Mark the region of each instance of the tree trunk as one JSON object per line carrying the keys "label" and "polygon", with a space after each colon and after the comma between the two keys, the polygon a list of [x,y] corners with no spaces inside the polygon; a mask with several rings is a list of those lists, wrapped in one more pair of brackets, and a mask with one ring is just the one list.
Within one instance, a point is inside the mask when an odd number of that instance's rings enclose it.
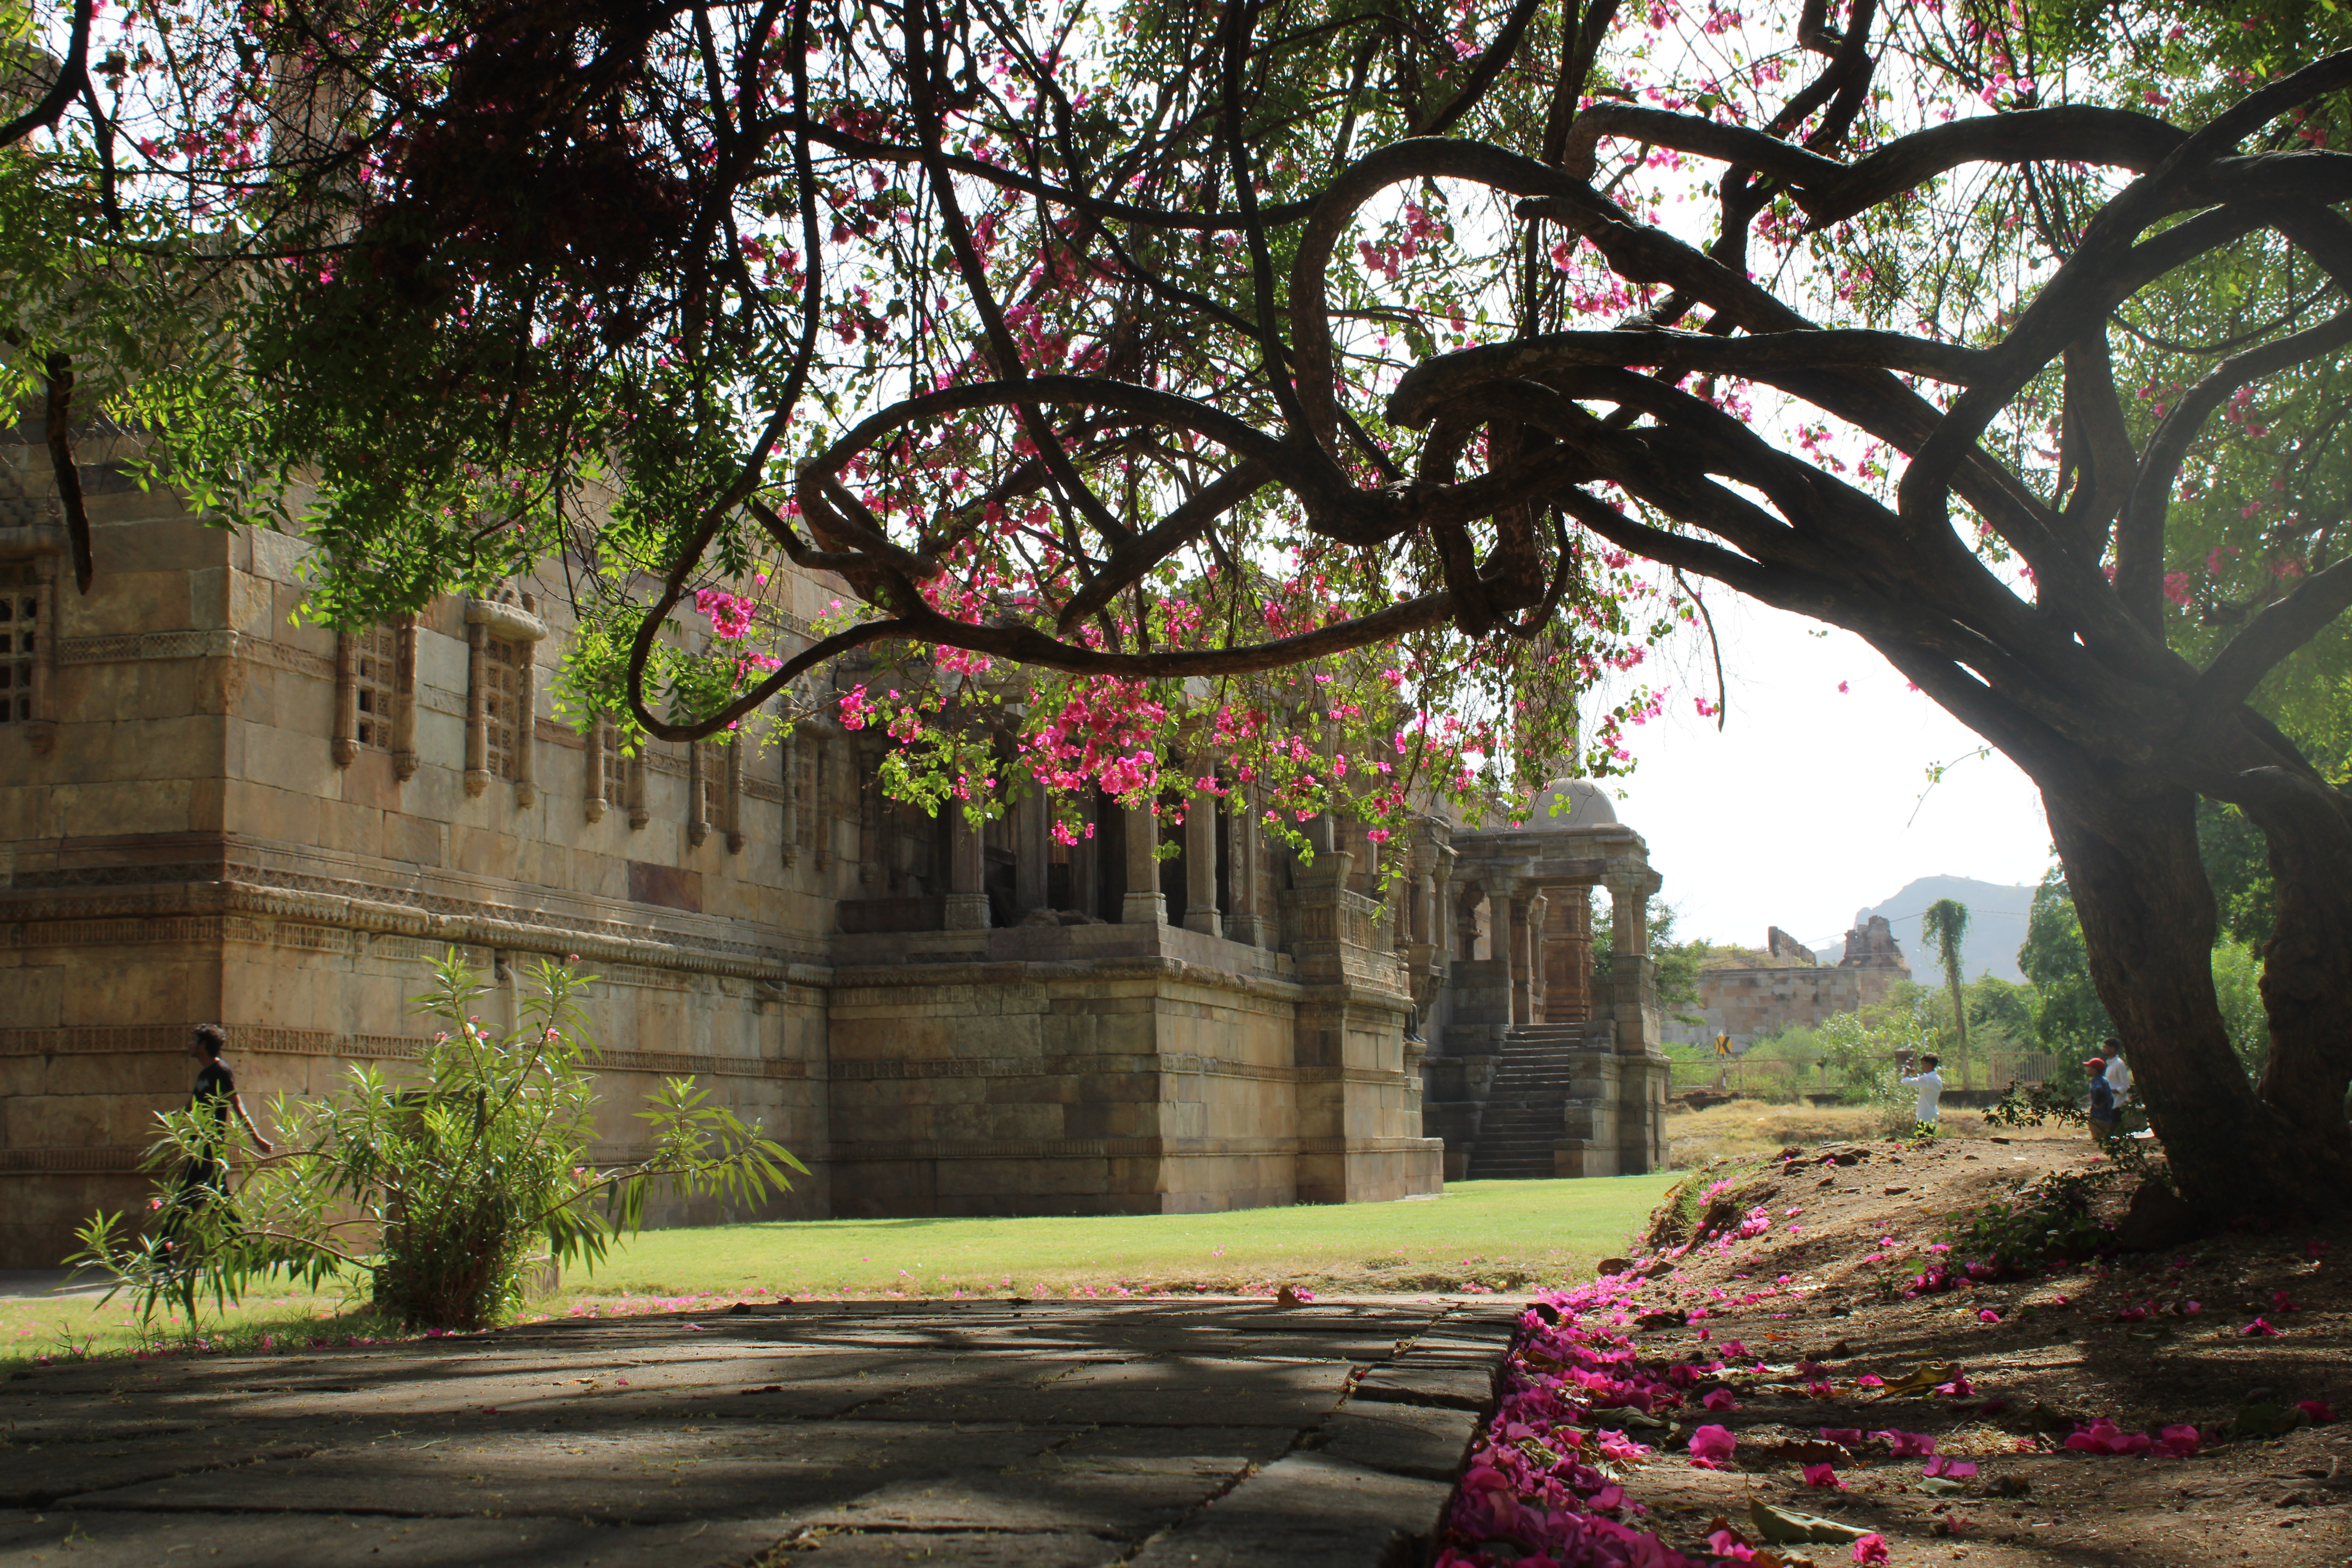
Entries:
{"label": "tree trunk", "polygon": [[[2352,1173],[2342,1147],[2317,1137],[2310,1122],[2287,1116],[2255,1095],[2231,1049],[2213,988],[2210,956],[2217,928],[2214,900],[2198,854],[2191,793],[2154,777],[2108,766],[2085,778],[2043,781],[2044,806],[2082,923],[2095,986],[2115,1024],[2182,1196],[2211,1219],[2310,1215],[2344,1207]],[[2290,938],[2284,905],[2273,945]],[[2339,1078],[2336,1122],[2343,1122]]]}
{"label": "tree trunk", "polygon": [[2352,1089],[2352,808],[2342,796],[2286,770],[2267,767],[2241,776],[2253,790],[2243,809],[2265,835],[2277,898],[2275,925],[2264,950],[2262,992],[2273,1041],[2258,1092],[2267,1106],[2335,1156],[2340,1167],[2352,1169],[2352,1123],[2347,1121],[2347,1089]]}

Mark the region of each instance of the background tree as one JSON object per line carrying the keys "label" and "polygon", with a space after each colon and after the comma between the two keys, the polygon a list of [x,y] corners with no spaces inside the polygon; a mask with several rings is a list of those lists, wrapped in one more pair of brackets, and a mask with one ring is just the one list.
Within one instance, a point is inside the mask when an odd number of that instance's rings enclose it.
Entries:
{"label": "background tree", "polygon": [[[1665,696],[1639,687],[1580,731],[1572,698],[1705,609],[1703,580],[1852,629],[2036,779],[2081,919],[2088,963],[2188,1195],[2214,1210],[2337,1205],[2352,1188],[2352,806],[2264,709],[2316,700],[2352,590],[2352,565],[2328,521],[2352,255],[2339,131],[2352,55],[2225,66],[2145,9],[2071,18],[1873,4],[1759,14],[1549,4],[999,6],[978,0],[635,7],[548,0],[431,5],[388,16],[146,5],[123,26],[121,87],[88,106],[88,153],[57,164],[100,196],[213,219],[236,353],[126,385],[161,467],[238,515],[265,515],[311,477],[319,613],[352,623],[561,558],[583,622],[566,690],[675,740],[740,721],[850,649],[1032,689],[1016,776],[1149,798],[1176,746],[1213,736],[1222,773],[1301,811],[1341,804],[1389,829],[1423,783],[1467,795],[1531,784],[1565,751],[1614,765],[1622,724]],[[2196,799],[2231,803],[2263,834],[2277,892],[2263,982],[2273,1045],[2258,1088],[2241,1072],[2211,984],[2214,901],[2196,852]],[[886,722],[937,781],[977,758],[950,707],[856,689],[844,721]],[[759,569],[782,558],[840,581],[845,609],[803,645],[765,612]],[[713,620],[706,647],[680,649],[656,634],[688,602]]]}
{"label": "background tree", "polygon": [[1936,947],[1950,998],[1954,1029],[1959,1053],[1965,1056],[1969,1047],[1967,1009],[1964,1004],[1961,946],[1969,921],[1969,910],[1958,900],[1947,899],[1935,901],[1922,913],[1922,938]]}

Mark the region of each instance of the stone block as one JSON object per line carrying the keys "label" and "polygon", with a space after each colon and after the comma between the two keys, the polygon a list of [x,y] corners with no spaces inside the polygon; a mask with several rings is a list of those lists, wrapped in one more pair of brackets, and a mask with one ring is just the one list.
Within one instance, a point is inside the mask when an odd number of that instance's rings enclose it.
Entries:
{"label": "stone block", "polygon": [[1436,1531],[1450,1487],[1447,1483],[1391,1474],[1316,1453],[1294,1453],[1268,1465],[1223,1498],[1155,1540],[1131,1560],[1137,1568],[1236,1568],[1276,1561],[1296,1568],[1400,1568],[1422,1560]]}

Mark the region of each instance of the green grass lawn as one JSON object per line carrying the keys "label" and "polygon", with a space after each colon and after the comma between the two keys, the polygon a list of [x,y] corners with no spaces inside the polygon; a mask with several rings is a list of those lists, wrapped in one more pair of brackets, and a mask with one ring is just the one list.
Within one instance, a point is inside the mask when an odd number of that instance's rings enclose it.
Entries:
{"label": "green grass lawn", "polygon": [[[558,1293],[533,1305],[531,1315],[589,1315],[722,1305],[735,1300],[982,1296],[1097,1299],[1142,1294],[1268,1292],[1283,1283],[1328,1295],[1532,1289],[1589,1276],[1595,1259],[1620,1252],[1676,1176],[1663,1174],[1607,1180],[1456,1183],[1441,1197],[1390,1203],[1244,1210],[1206,1215],[980,1219],[845,1219],[648,1231],[621,1245],[595,1274],[568,1273]],[[101,1309],[88,1299],[0,1300],[0,1362],[47,1354],[124,1352],[140,1343],[134,1315],[121,1299]],[[340,1298],[269,1291],[201,1326],[210,1343],[241,1349],[386,1331],[363,1311],[338,1317]],[[189,1324],[168,1324],[167,1336],[184,1344]]]}

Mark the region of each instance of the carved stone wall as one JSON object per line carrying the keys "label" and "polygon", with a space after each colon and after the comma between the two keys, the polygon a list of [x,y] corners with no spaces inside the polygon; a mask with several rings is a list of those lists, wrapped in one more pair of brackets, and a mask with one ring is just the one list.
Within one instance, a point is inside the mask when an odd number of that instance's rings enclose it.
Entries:
{"label": "carved stone wall", "polygon": [[[910,814],[866,785],[874,761],[839,730],[806,723],[784,744],[701,756],[657,743],[627,759],[556,720],[549,688],[565,630],[541,584],[475,603],[446,600],[364,647],[393,647],[389,746],[359,729],[385,696],[357,640],[299,622],[300,542],[202,525],[163,495],[100,489],[90,498],[98,574],[89,595],[59,590],[44,654],[42,738],[0,731],[0,1266],[52,1264],[93,1210],[139,1208],[155,1111],[185,1101],[191,1026],[225,1023],[239,1085],[257,1115],[271,1093],[317,1094],[354,1061],[412,1058],[425,1026],[407,1010],[433,956],[453,942],[499,975],[504,1016],[534,958],[574,954],[599,978],[588,1005],[601,1047],[601,1157],[622,1156],[641,1134],[633,1114],[658,1077],[692,1074],[813,1168],[767,1215],[1140,1212],[1391,1197],[1439,1188],[1442,1144],[1422,1134],[1420,1062],[1392,918],[1362,877],[1305,876],[1260,839],[1204,815],[1161,882],[1173,897],[1127,899],[1124,814],[1090,801],[1100,834],[1050,859],[1041,812],[1018,813],[978,836]],[[484,701],[485,642],[545,630],[510,713]],[[803,630],[838,589],[790,574],[786,624]],[[54,529],[0,519],[0,559],[55,549]],[[670,1205],[656,1224],[722,1218],[713,1205]]]}

